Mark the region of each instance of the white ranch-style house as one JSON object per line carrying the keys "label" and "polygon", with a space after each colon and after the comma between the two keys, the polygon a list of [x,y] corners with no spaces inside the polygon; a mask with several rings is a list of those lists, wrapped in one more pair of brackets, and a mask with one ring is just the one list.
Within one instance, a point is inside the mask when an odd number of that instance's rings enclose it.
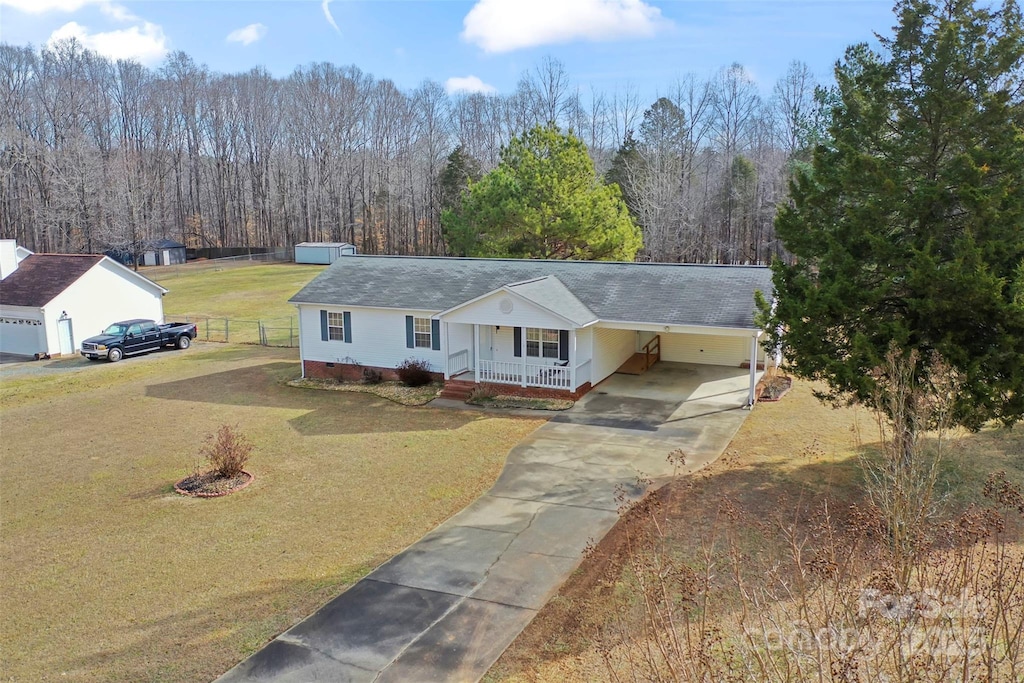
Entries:
{"label": "white ranch-style house", "polygon": [[763,331],[754,323],[754,292],[772,296],[771,272],[767,267],[672,264],[350,255],[339,259],[289,300],[299,308],[300,350],[304,377],[358,379],[365,367],[389,373],[407,358],[423,360],[449,386],[462,383],[496,385],[501,392],[524,395],[578,397],[618,370],[639,373],[658,360],[750,368],[752,404],[757,372],[764,365],[764,352],[759,343]]}

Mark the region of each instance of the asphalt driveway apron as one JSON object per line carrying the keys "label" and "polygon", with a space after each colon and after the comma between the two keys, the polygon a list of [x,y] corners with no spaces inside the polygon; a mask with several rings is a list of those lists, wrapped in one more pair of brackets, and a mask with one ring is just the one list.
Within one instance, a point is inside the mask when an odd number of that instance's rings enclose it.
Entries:
{"label": "asphalt driveway apron", "polygon": [[602,538],[617,520],[618,495],[635,498],[643,494],[643,478],[663,481],[674,473],[667,454],[679,448],[686,454],[681,473],[693,472],[719,456],[746,417],[747,373],[734,368],[663,363],[641,376],[613,375],[566,412],[558,415],[513,449],[497,482],[485,495],[220,678],[221,682],[393,681],[397,682],[478,681],[578,565],[587,545]]}

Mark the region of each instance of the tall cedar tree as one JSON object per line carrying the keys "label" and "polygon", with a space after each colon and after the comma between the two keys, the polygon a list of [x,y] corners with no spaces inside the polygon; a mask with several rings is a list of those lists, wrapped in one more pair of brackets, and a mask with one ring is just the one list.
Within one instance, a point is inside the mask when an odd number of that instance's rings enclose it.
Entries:
{"label": "tall cedar tree", "polygon": [[469,256],[593,260],[633,260],[641,245],[641,236],[623,200],[618,185],[605,185],[598,177],[583,142],[570,133],[564,135],[556,126],[535,127],[502,149],[500,165],[477,182],[472,184],[463,198],[461,210],[445,212],[443,218],[446,237],[452,252]]}
{"label": "tall cedar tree", "polygon": [[[872,369],[880,366],[891,342],[903,349],[940,353],[966,381],[956,400],[956,422],[974,430],[992,418],[1009,425],[1024,417],[1024,44],[1020,8],[1011,0],[994,12],[966,0],[902,0],[895,7],[899,20],[893,39],[880,39],[885,55],[875,54],[864,45],[851,47],[836,68],[837,98],[831,110],[828,141],[815,147],[812,166],[798,171],[791,185],[791,205],[777,213],[776,229],[795,262],[773,264],[777,307],[762,299],[758,304],[772,334],[770,344],[782,343],[797,375],[827,383],[822,399],[855,401],[874,407]],[[916,381],[927,381],[925,365]]]}

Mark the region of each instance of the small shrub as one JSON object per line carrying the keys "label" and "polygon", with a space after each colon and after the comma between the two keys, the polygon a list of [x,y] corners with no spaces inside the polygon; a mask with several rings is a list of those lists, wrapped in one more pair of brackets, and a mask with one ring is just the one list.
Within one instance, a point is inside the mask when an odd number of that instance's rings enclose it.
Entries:
{"label": "small shrub", "polygon": [[476,402],[486,402],[493,399],[498,395],[494,388],[486,385],[478,385],[472,389],[467,402],[473,403]]}
{"label": "small shrub", "polygon": [[205,456],[211,467],[220,477],[231,478],[238,476],[244,468],[254,447],[244,435],[228,425],[222,425],[216,433],[207,437],[201,450],[201,454]]}
{"label": "small shrub", "polygon": [[362,372],[362,383],[369,385],[373,385],[380,384],[383,380],[383,376],[380,370],[372,368],[364,368]]}
{"label": "small shrub", "polygon": [[405,386],[414,387],[425,386],[433,381],[433,377],[430,371],[430,367],[428,362],[424,360],[411,358],[402,362],[396,370],[399,379]]}

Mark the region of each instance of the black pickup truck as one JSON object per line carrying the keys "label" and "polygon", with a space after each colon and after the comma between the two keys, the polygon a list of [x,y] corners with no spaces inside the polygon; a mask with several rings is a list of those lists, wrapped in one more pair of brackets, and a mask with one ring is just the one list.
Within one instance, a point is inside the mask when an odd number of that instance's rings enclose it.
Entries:
{"label": "black pickup truck", "polygon": [[196,325],[191,323],[175,323],[159,324],[147,319],[132,319],[111,324],[101,334],[84,340],[81,347],[81,354],[90,360],[105,358],[111,362],[116,362],[125,356],[134,355],[159,349],[166,346],[172,346],[182,350],[188,348],[197,331]]}

